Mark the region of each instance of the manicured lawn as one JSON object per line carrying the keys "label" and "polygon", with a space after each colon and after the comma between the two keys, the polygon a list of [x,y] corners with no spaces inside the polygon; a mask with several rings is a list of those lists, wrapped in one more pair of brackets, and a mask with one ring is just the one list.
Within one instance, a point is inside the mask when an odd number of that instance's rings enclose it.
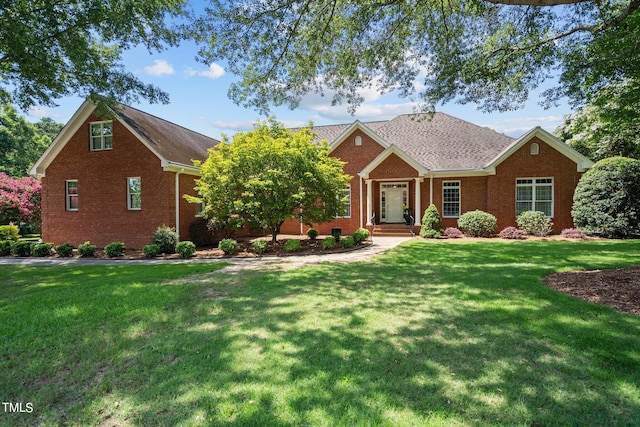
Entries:
{"label": "manicured lawn", "polygon": [[367,263],[322,265],[293,271],[221,273],[219,264],[88,267],[0,267],[0,400],[33,404],[31,413],[8,414],[0,410],[0,425],[238,425],[335,426],[568,425],[585,426],[640,425],[640,319],[559,294],[541,285],[541,276],[556,271],[640,265],[640,241],[595,242],[545,241],[510,242],[495,240],[485,242],[413,241]]}

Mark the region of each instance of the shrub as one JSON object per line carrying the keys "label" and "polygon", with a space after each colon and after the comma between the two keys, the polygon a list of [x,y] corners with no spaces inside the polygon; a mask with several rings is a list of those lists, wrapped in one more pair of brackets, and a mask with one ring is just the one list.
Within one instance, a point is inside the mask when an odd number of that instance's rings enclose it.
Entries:
{"label": "shrub", "polygon": [[449,227],[444,230],[444,235],[450,238],[460,238],[464,236],[464,234],[457,228],[453,227]]}
{"label": "shrub", "polygon": [[105,246],[104,251],[105,251],[105,255],[110,258],[122,256],[123,255],[126,248],[124,243],[122,242],[113,242]]}
{"label": "shrub", "polygon": [[217,234],[217,230],[211,221],[205,218],[198,218],[192,222],[189,227],[189,233],[190,239],[197,247],[210,246],[214,245],[217,240],[216,236]]}
{"label": "shrub", "polygon": [[220,249],[227,255],[231,255],[236,253],[238,248],[238,244],[236,240],[232,239],[224,239],[219,242],[219,249]]}
{"label": "shrub", "polygon": [[436,206],[432,203],[425,211],[422,219],[422,223],[420,231],[420,236],[424,238],[436,238],[441,236],[442,231],[441,218],[438,211]]}
{"label": "shrub", "polygon": [[11,248],[11,253],[16,256],[23,257],[29,257],[32,253],[32,249],[35,243],[26,241],[17,241],[19,242],[14,242]]}
{"label": "shrub", "polygon": [[488,237],[494,235],[497,224],[497,219],[491,214],[478,210],[467,212],[458,218],[458,227],[467,235],[475,237]]}
{"label": "shrub", "polygon": [[265,240],[260,239],[262,240],[257,240],[253,242],[252,247],[253,245],[253,249],[256,254],[263,254],[267,251],[268,247],[268,242]]}
{"label": "shrub", "polygon": [[341,240],[341,244],[343,248],[350,248],[354,246],[355,246],[355,241],[353,236],[350,236],[346,237]]}
{"label": "shrub", "polygon": [[193,256],[195,252],[196,248],[195,244],[193,242],[189,241],[181,241],[183,242],[179,242],[176,246],[176,252],[179,254],[180,258],[189,258]]}
{"label": "shrub", "polygon": [[159,245],[155,244],[148,244],[143,247],[142,251],[145,257],[148,258],[153,258],[157,257],[160,253],[160,250]]}
{"label": "shrub", "polygon": [[61,257],[70,257],[74,254],[73,253],[74,246],[69,243],[65,243],[55,247],[55,251],[58,256]]}
{"label": "shrub", "polygon": [[341,229],[332,229],[332,233],[331,231],[332,236],[336,242],[340,242],[341,236]]}
{"label": "shrub", "polygon": [[19,237],[19,230],[18,226],[11,224],[7,225],[0,225],[0,240],[17,241]]}
{"label": "shrub", "polygon": [[296,239],[291,239],[286,241],[284,246],[285,252],[295,252],[299,250],[301,246],[300,240]]}
{"label": "shrub", "polygon": [[572,216],[577,227],[587,234],[598,235],[605,237],[627,237],[640,231],[640,160],[622,157],[614,157],[599,161],[582,176],[575,189],[573,201]]}
{"label": "shrub", "polygon": [[89,241],[86,242],[78,246],[78,254],[82,257],[94,257],[96,252],[96,246],[91,244]]}
{"label": "shrub", "polygon": [[319,231],[314,228],[309,228],[306,233],[308,237],[312,240],[315,240],[317,237],[319,233],[317,232]]}
{"label": "shrub", "polygon": [[544,212],[538,211],[526,211],[517,216],[516,222],[521,229],[528,234],[536,236],[546,236],[551,233],[553,224],[550,218],[545,217]]}
{"label": "shrub", "polygon": [[32,250],[31,254],[36,257],[42,257],[51,256],[52,254],[53,243],[37,243],[32,246]]}
{"label": "shrub", "polygon": [[526,233],[524,231],[512,226],[504,228],[499,234],[499,237],[505,239],[524,239]]}
{"label": "shrub", "polygon": [[584,233],[580,230],[575,228],[571,228],[567,229],[563,229],[561,232],[561,236],[565,237],[566,238],[578,239],[582,239],[586,237]]}
{"label": "shrub", "polygon": [[14,242],[11,240],[0,240],[0,256],[7,256],[11,254],[11,249]]}
{"label": "shrub", "polygon": [[370,232],[368,229],[364,228],[360,227],[362,228],[359,228],[354,232],[352,236],[355,244],[358,244],[366,240],[370,237]]}
{"label": "shrub", "polygon": [[335,237],[331,236],[328,236],[322,240],[322,248],[323,250],[327,250],[334,249],[336,246],[336,241]]}
{"label": "shrub", "polygon": [[160,226],[156,231],[152,239],[152,244],[157,244],[159,247],[160,253],[172,254],[176,252],[176,245],[178,241],[178,236],[174,228],[171,228],[167,226]]}

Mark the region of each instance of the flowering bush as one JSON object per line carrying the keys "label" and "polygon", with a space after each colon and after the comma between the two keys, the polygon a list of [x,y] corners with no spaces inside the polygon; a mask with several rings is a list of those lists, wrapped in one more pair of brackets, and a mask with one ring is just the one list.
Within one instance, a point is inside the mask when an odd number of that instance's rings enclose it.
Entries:
{"label": "flowering bush", "polygon": [[450,238],[460,238],[464,236],[464,234],[457,228],[453,227],[449,227],[445,229],[444,234],[446,236]]}
{"label": "flowering bush", "polygon": [[14,179],[5,174],[4,172],[0,172],[0,224],[7,224],[11,222],[17,223],[24,222],[29,224],[39,230],[41,218],[41,183],[33,177],[26,177]]}
{"label": "flowering bush", "polygon": [[505,239],[513,239],[515,240],[524,239],[526,234],[525,231],[524,231],[512,226],[509,226],[504,229],[499,233],[499,237]]}
{"label": "flowering bush", "polygon": [[565,237],[566,238],[579,239],[583,239],[587,236],[580,230],[575,228],[569,228],[567,229],[563,229],[561,232],[561,236]]}

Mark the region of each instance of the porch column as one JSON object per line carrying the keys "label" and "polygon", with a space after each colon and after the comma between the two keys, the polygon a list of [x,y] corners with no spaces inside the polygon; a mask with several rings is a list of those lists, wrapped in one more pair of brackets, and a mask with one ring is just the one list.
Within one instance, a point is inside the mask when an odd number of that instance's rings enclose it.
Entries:
{"label": "porch column", "polygon": [[420,226],[421,224],[422,209],[421,208],[421,183],[423,182],[423,178],[415,178],[415,210],[414,215],[415,221],[414,226]]}
{"label": "porch column", "polygon": [[367,220],[366,224],[367,226],[371,226],[373,225],[371,221],[372,216],[373,214],[372,210],[373,202],[372,195],[373,191],[372,186],[372,180],[368,179],[365,182],[367,186]]}

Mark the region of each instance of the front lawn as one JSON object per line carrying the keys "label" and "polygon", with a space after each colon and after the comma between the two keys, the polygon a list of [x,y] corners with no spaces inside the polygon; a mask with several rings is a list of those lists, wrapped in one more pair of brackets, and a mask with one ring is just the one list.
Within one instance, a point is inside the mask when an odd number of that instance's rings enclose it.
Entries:
{"label": "front lawn", "polygon": [[640,241],[413,241],[365,263],[327,264],[290,271],[223,273],[218,263],[135,266],[51,267],[0,266],[0,399],[33,410],[17,413],[0,409],[0,425],[284,425],[289,426],[450,425],[640,425],[640,319],[565,296],[545,287],[539,279],[550,272],[640,265]]}

